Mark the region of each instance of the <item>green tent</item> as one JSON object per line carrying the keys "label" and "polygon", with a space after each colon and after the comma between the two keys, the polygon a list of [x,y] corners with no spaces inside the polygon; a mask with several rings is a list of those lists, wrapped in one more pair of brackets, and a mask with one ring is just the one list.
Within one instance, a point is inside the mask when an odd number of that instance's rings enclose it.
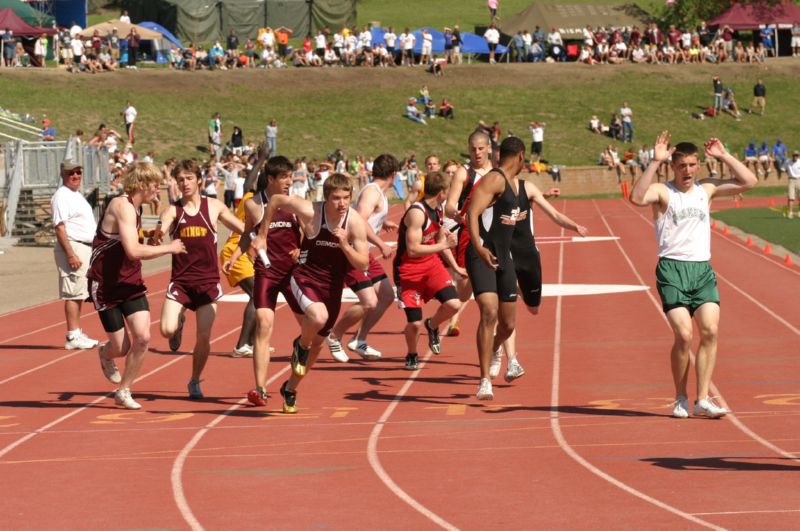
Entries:
{"label": "green tent", "polygon": [[325,27],[335,30],[345,26],[352,27],[356,22],[356,0],[164,0],[125,0],[122,8],[127,9],[133,22],[152,21],[164,26],[184,42],[206,43],[223,39],[233,28],[240,38],[256,38],[259,28],[269,26],[276,29],[282,26],[292,29],[294,36],[301,37]]}
{"label": "green tent", "polygon": [[18,16],[27,23],[33,26],[51,28],[55,20],[54,17],[48,15],[31,7],[31,6],[20,0],[0,0],[0,10],[10,8]]}

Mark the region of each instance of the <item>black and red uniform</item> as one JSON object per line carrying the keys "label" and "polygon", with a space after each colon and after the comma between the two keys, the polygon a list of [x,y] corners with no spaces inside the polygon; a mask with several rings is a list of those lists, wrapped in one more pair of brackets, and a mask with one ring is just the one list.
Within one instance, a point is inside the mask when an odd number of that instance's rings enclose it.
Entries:
{"label": "black and red uniform", "polygon": [[[292,309],[295,313],[303,313],[294,303],[289,286],[290,277],[295,265],[290,253],[300,247],[301,233],[299,224],[294,214],[278,210],[271,221],[267,235],[267,254],[270,261],[270,267],[266,268],[258,258],[255,262],[255,277],[253,297],[254,304],[257,309],[264,308],[275,310],[279,293],[283,294]],[[262,206],[262,218],[254,228],[255,233],[259,231],[263,220],[264,211],[269,200],[263,190],[259,195]]]}
{"label": "black and red uniform", "polygon": [[535,242],[534,232],[533,211],[526,191],[524,182],[520,181],[519,205],[520,211],[511,242],[511,251],[520,293],[525,304],[530,307],[537,307],[541,304],[542,288],[542,278],[540,254]]}
{"label": "black and red uniform", "polygon": [[414,209],[420,209],[425,216],[422,231],[422,245],[434,245],[443,222],[443,213],[441,208],[432,208],[425,201],[413,203],[405,213],[400,223],[397,252],[393,264],[394,276],[401,307],[405,310],[410,323],[421,319],[421,311],[412,312],[408,310],[419,310],[434,297],[442,303],[457,296],[452,278],[437,253],[413,257],[409,255],[407,250],[405,217]]}
{"label": "black and red uniform", "polygon": [[[321,210],[319,227],[315,235],[306,234],[301,247],[301,251],[297,266],[291,274],[291,290],[294,301],[303,313],[312,303],[323,303],[327,309],[328,320],[319,332],[320,336],[327,336],[337,319],[341,305],[341,297],[350,263],[341,249],[339,240],[328,227],[325,211],[325,202],[319,202],[314,205]],[[341,225],[342,229],[346,230],[351,209],[347,211]]]}
{"label": "black and red uniform", "polygon": [[219,270],[216,252],[217,246],[217,235],[215,227],[211,225],[207,197],[202,197],[198,210],[193,216],[187,212],[180,201],[175,203],[176,218],[170,235],[172,239],[181,239],[186,248],[186,254],[176,254],[172,256],[172,270],[171,279],[167,289],[166,297],[179,303],[188,309],[193,310],[214,302],[223,295],[219,279]]}
{"label": "black and red uniform", "polygon": [[[474,187],[482,177],[478,172],[468,165],[464,165],[468,176],[457,202],[457,210],[463,215],[465,215],[471,194]],[[469,232],[464,222],[458,226],[458,241],[455,253],[455,257],[457,264],[461,267],[465,267],[466,261],[466,252],[470,239]]]}
{"label": "black and red uniform", "polygon": [[[88,277],[89,296],[100,316],[106,331],[115,332],[124,326],[120,315],[112,320],[106,319],[104,314],[121,306],[121,315],[127,316],[136,311],[149,309],[145,295],[147,290],[143,282],[141,271],[141,260],[132,260],[128,258],[117,233],[108,233],[102,230],[102,219],[98,226],[93,242]],[[141,213],[136,211],[136,228],[141,230]],[[122,199],[127,201],[133,206],[132,198],[123,194]],[[132,305],[126,303],[142,298],[142,302]]]}

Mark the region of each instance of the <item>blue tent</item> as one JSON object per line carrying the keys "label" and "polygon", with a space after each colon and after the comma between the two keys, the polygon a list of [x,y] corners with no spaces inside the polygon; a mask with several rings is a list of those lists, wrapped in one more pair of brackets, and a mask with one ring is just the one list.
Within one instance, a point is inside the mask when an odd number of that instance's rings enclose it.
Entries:
{"label": "blue tent", "polygon": [[373,45],[385,44],[384,37],[386,30],[382,28],[378,27],[371,28],[372,40]]}
{"label": "blue tent", "polygon": [[[463,43],[461,47],[461,53],[480,54],[489,54],[489,50],[488,45],[484,37],[468,32],[461,32],[461,38]],[[496,51],[497,54],[502,54],[507,52],[507,47],[498,44]]]}
{"label": "blue tent", "polygon": [[[432,53],[443,53],[445,44],[444,33],[428,27],[430,35],[433,37],[432,48]],[[416,39],[414,50],[415,54],[420,54],[423,40],[422,37],[422,27],[412,32]]]}
{"label": "blue tent", "polygon": [[138,25],[151,30],[156,31],[162,34],[162,39],[152,41],[152,54],[156,63],[166,63],[169,50],[173,45],[182,50],[184,48],[181,42],[170,32],[165,28],[159,24],[154,22],[147,21],[138,23]]}

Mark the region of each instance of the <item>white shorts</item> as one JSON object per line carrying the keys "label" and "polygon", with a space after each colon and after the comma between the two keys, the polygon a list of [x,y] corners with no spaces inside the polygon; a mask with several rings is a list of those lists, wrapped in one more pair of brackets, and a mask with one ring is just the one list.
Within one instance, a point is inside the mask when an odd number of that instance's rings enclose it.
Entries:
{"label": "white shorts", "polygon": [[793,36],[791,40],[791,47],[794,48],[800,48],[800,36]]}
{"label": "white shorts", "polygon": [[797,199],[798,192],[800,192],[800,178],[790,178],[788,184],[788,199],[793,201]]}
{"label": "white shorts", "polygon": [[87,276],[92,250],[91,245],[70,241],[71,248],[81,262],[81,267],[75,270],[70,267],[67,255],[62,248],[60,244],[56,243],[54,250],[54,255],[59,274],[59,297],[63,300],[84,300],[89,296],[87,281]]}

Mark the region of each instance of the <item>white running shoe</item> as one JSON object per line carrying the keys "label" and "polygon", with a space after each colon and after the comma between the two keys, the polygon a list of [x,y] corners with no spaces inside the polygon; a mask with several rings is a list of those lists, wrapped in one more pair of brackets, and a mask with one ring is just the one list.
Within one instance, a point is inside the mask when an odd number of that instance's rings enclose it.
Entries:
{"label": "white running shoe", "polygon": [[349,361],[349,358],[346,353],[342,347],[340,340],[329,334],[326,339],[326,343],[333,358],[338,361],[343,363]]}
{"label": "white running shoe", "polygon": [[515,358],[508,363],[507,370],[504,376],[504,380],[509,383],[522,376],[526,373],[524,369]]}
{"label": "white running shoe", "polygon": [[134,400],[133,399],[129,388],[121,388],[116,391],[115,396],[115,402],[117,405],[121,405],[128,409],[135,410],[141,409],[141,405]]}
{"label": "white running shoe", "polygon": [[81,332],[80,332],[70,340],[68,337],[65,343],[65,349],[69,350],[82,349],[90,349],[96,347],[99,343],[99,341],[90,338],[86,336]]}
{"label": "white running shoe", "polygon": [[477,400],[493,400],[493,394],[491,381],[487,378],[482,378],[481,381],[479,390],[476,396]]}
{"label": "white running shoe", "polygon": [[707,398],[699,400],[694,403],[693,414],[695,416],[704,416],[710,418],[721,418],[731,412],[731,411],[716,404],[711,397],[707,397]]}
{"label": "white running shoe", "polygon": [[489,373],[490,378],[495,378],[499,375],[501,368],[502,362],[503,348],[501,345],[493,354],[490,362]]}
{"label": "white running shoe", "polygon": [[253,346],[245,344],[240,347],[234,349],[232,355],[236,358],[249,357],[253,357]]}
{"label": "white running shoe", "polygon": [[381,352],[371,347],[364,342],[360,343],[355,338],[348,342],[347,345],[348,349],[360,355],[363,359],[368,360],[377,359],[381,358],[382,354]]}
{"label": "white running shoe", "polygon": [[121,382],[121,376],[114,360],[105,357],[103,354],[107,346],[107,342],[99,347],[98,352],[99,359],[101,368],[104,375],[111,383],[118,384]]}
{"label": "white running shoe", "polygon": [[679,418],[684,419],[689,417],[689,405],[687,396],[677,396],[673,405],[673,409],[672,416],[675,418]]}

